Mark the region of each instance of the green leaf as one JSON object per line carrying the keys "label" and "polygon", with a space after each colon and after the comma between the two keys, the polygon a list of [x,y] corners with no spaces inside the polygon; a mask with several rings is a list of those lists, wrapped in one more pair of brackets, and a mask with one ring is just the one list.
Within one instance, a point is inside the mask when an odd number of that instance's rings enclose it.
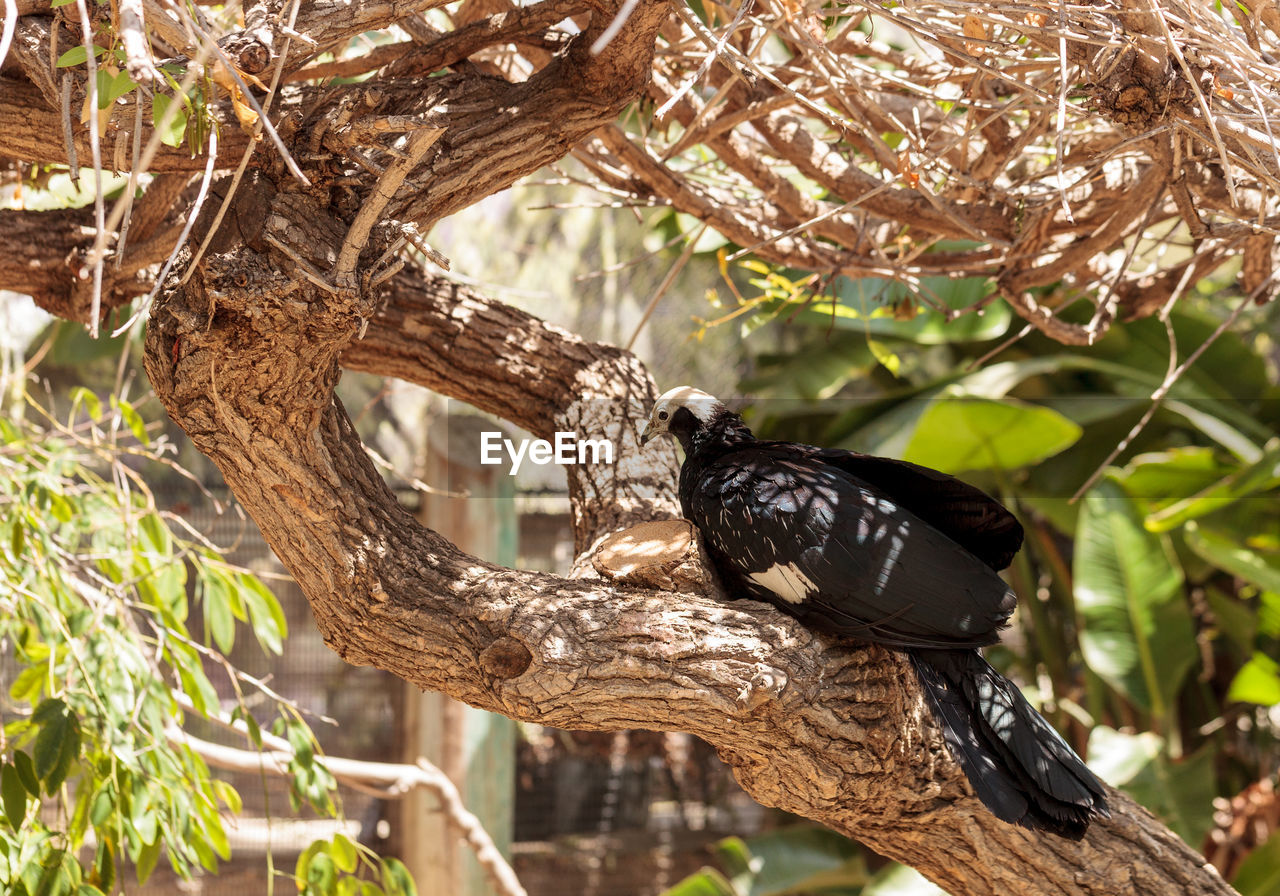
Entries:
{"label": "green leaf", "polygon": [[157,837],[152,842],[144,842],[135,864],[135,871],[139,884],[144,884],[154,870],[160,856],[164,838]]}
{"label": "green leaf", "polygon": [[1241,896],[1280,896],[1280,832],[1274,830],[1267,840],[1251,852],[1241,864],[1231,883]]}
{"label": "green leaf", "polygon": [[11,764],[6,763],[0,770],[0,800],[3,804],[5,817],[12,829],[18,831],[21,827],[26,814],[28,793],[16,768]]}
{"label": "green leaf", "polygon": [[[1003,302],[994,303],[979,311],[969,311],[953,319],[924,305],[919,306],[916,314],[905,320],[893,315],[892,306],[912,300],[911,292],[901,283],[873,277],[855,279],[840,277],[835,280],[837,304],[825,299],[810,304],[794,318],[816,328],[828,329],[832,327],[865,333],[869,336],[905,340],[921,345],[937,345],[997,339],[1006,332],[1012,319],[1012,310]],[[955,312],[971,308],[990,292],[989,282],[984,278],[969,278],[954,280],[944,277],[927,277],[922,280],[923,291],[940,297],[943,305]]]}
{"label": "green leaf", "polygon": [[1090,732],[1087,750],[1089,768],[1104,781],[1114,787],[1121,788],[1136,777],[1149,764],[1159,757],[1164,747],[1164,740],[1156,734],[1149,732],[1134,734],[1123,733],[1105,725],[1098,725]]}
{"label": "green leaf", "polygon": [[1239,671],[1231,682],[1227,695],[1227,700],[1253,703],[1265,706],[1280,704],[1280,664],[1273,658],[1259,651],[1255,651],[1252,657]]}
{"label": "green leaf", "polygon": [[100,110],[108,109],[120,97],[134,89],[135,85],[126,69],[113,74],[104,69],[99,69],[97,73],[98,106]]}
{"label": "green leaf", "polygon": [[286,733],[289,742],[294,751],[294,755],[296,763],[305,769],[313,764],[315,758],[311,735],[303,724],[295,722],[288,725]]}
{"label": "green leaf", "polygon": [[380,862],[382,880],[388,896],[417,896],[416,885],[406,866],[399,860],[395,858],[386,858]]}
{"label": "green leaf", "polygon": [[32,715],[32,721],[40,727],[33,746],[34,767],[36,774],[44,783],[45,791],[51,795],[61,786],[80,750],[80,735],[78,722],[75,716],[61,699],[52,698],[43,702]]}
{"label": "green leaf", "polygon": [[95,796],[90,809],[89,820],[96,827],[102,826],[115,810],[115,799],[113,789],[108,785],[101,788]]}
{"label": "green leaf", "polygon": [[99,842],[96,852],[91,881],[95,883],[99,892],[111,893],[114,889],[117,874],[115,856],[115,852],[108,841],[104,840]]}
{"label": "green leaf", "polygon": [[175,148],[182,145],[188,121],[186,112],[182,103],[165,94],[157,93],[152,98],[152,125],[159,129],[164,123],[165,116],[172,104],[176,104],[169,122],[161,131],[161,142]]}
{"label": "green leaf", "polygon": [[330,852],[338,869],[342,872],[349,873],[354,872],[358,864],[358,851],[354,843],[341,832],[334,835]]}
{"label": "green leaf", "polygon": [[319,851],[311,858],[306,869],[306,888],[305,893],[309,896],[329,896],[336,893],[336,888],[338,876],[335,864],[331,856],[327,852]]}
{"label": "green leaf", "polygon": [[[822,889],[852,889],[866,883],[868,874],[860,859],[857,847],[849,840],[826,829],[810,825],[798,825],[752,837],[746,841],[754,874],[749,891],[750,896],[762,896],[766,894],[817,891],[819,882],[824,882]],[[732,874],[734,868],[726,866]],[[733,883],[740,884],[736,876]]]}
{"label": "green leaf", "polygon": [[1015,469],[1036,463],[1069,447],[1080,438],[1081,427],[1052,410],[1011,400],[961,399],[940,398],[930,402],[918,421],[902,456],[904,460],[952,473],[968,470]]}
{"label": "green leaf", "polygon": [[10,689],[10,695],[14,700],[34,703],[38,698],[44,686],[47,670],[44,665],[31,665],[22,669],[15,679]]}
{"label": "green leaf", "polygon": [[861,892],[861,896],[946,896],[946,892],[927,880],[915,870],[904,865],[896,864],[881,870]]}
{"label": "green leaf", "polygon": [[1189,844],[1199,844],[1212,825],[1213,801],[1217,794],[1213,767],[1215,755],[1211,748],[1203,749],[1194,756],[1172,761],[1166,756],[1164,739],[1149,732],[1136,735],[1125,734],[1105,726],[1098,726],[1091,732],[1088,750],[1091,768],[1112,786],[1121,787],[1146,807],[1158,815]]}
{"label": "green leaf", "polygon": [[[88,56],[86,47],[82,44],[74,47],[61,54],[56,62],[56,67],[70,67],[86,63]],[[105,48],[95,45],[95,56],[100,56],[107,52]],[[54,5],[66,5],[54,2]],[[67,2],[75,2],[75,0],[67,0]]]}
{"label": "green leaf", "polygon": [[1184,527],[1186,544],[1198,555],[1218,568],[1246,580],[1266,591],[1280,592],[1280,565],[1272,563],[1262,556],[1250,550],[1240,543],[1240,534],[1234,537],[1191,521]]}
{"label": "green leaf", "polygon": [[232,815],[239,815],[243,807],[242,800],[238,792],[229,782],[219,779],[215,779],[210,782],[214,794],[227,808]]}
{"label": "green leaf", "polygon": [[712,868],[703,868],[702,870],[685,878],[664,892],[661,896],[743,896],[722,873]]}
{"label": "green leaf", "polygon": [[159,831],[159,820],[157,810],[147,797],[146,787],[143,783],[141,787],[135,788],[130,813],[130,821],[142,842],[150,843],[158,839]]}
{"label": "green leaf", "polygon": [[235,620],[232,607],[234,596],[234,583],[222,570],[214,568],[203,568],[201,577],[204,587],[202,604],[205,625],[207,634],[224,654],[230,653],[234,644],[235,636]]}
{"label": "green leaf", "polygon": [[1182,575],[1163,537],[1146,531],[1135,503],[1113,480],[1106,479],[1084,497],[1077,531],[1074,571],[1077,610],[1081,619],[1080,643],[1085,662],[1110,685],[1138,706],[1165,717],[1188,669],[1199,655],[1188,610],[1182,598]]}
{"label": "green leaf", "polygon": [[283,650],[283,641],[287,634],[287,621],[281,605],[274,595],[256,576],[242,573],[236,577],[240,593],[247,611],[254,634],[265,651],[279,655]]}
{"label": "green leaf", "polygon": [[1163,753],[1150,763],[1126,785],[1125,790],[1144,806],[1156,814],[1189,845],[1199,846],[1213,825],[1213,801],[1218,796],[1214,770],[1215,754],[1212,748],[1204,748],[1192,757],[1185,757],[1175,762],[1167,758]]}
{"label": "green leaf", "polygon": [[25,751],[19,750],[13,753],[13,764],[21,781],[29,794],[39,797],[40,793],[40,783],[30,756]]}
{"label": "green leaf", "polygon": [[900,374],[901,366],[901,359],[889,349],[887,345],[879,340],[868,338],[867,343],[868,347],[877,361],[896,377]]}
{"label": "green leaf", "polygon": [[1259,461],[1232,469],[1214,465],[1213,469],[1204,471],[1205,481],[1193,491],[1165,492],[1168,496],[1177,500],[1165,500],[1162,507],[1148,517],[1147,525],[1155,531],[1167,531],[1187,521],[1220,511],[1237,502],[1274,491],[1280,483],[1280,440],[1274,440],[1266,447]]}
{"label": "green leaf", "polygon": [[91,390],[82,386],[76,386],[71,392],[73,410],[81,405],[85,407],[86,412],[92,420],[96,421],[101,417],[102,407],[99,397]]}
{"label": "green leaf", "polygon": [[1233,593],[1228,593],[1218,587],[1205,587],[1205,595],[1218,631],[1222,633],[1241,654],[1247,654],[1251,651],[1258,626],[1258,620],[1253,610]]}
{"label": "green leaf", "polygon": [[118,410],[122,418],[137,441],[144,446],[150,445],[150,437],[146,430],[146,423],[130,402],[113,395],[111,399],[111,404],[114,409]]}

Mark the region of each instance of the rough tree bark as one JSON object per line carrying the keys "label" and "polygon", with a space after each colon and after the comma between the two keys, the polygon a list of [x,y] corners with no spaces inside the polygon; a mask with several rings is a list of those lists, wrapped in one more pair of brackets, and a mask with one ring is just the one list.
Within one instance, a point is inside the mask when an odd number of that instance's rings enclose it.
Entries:
{"label": "rough tree bark", "polygon": [[[654,192],[718,221],[722,213],[612,128],[621,109],[647,89],[659,30],[673,27],[663,0],[641,0],[601,52],[591,52],[623,5],[607,0],[560,3],[554,15],[575,17],[577,36],[548,34],[549,16],[511,15],[503,3],[468,2],[451,37],[407,18],[431,3],[298,4],[296,26],[327,47],[371,26],[401,19],[415,41],[390,65],[403,73],[368,86],[288,87],[279,93],[275,129],[310,183],[303,184],[265,148],[235,191],[225,223],[198,262],[192,254],[210,229],[214,201],[202,212],[183,259],[152,309],[146,345],[147,373],[170,415],[214,462],[306,594],[326,642],[348,662],[385,668],[407,680],[514,718],[579,729],[651,728],[690,731],[713,744],[754,798],[827,824],[917,868],[955,894],[1224,894],[1232,892],[1200,857],[1122,793],[1110,793],[1112,819],[1096,822],[1080,845],[998,823],[976,800],[930,719],[908,664],[892,650],[827,641],[762,603],[726,601],[689,555],[675,592],[613,581],[590,562],[603,539],[628,525],[675,516],[675,456],[668,448],[640,453],[634,427],[655,389],[642,363],[621,349],[586,342],[412,265],[390,276],[402,221],[422,228],[578,147],[593,132],[601,137],[590,159],[604,180],[639,195]],[[368,458],[333,390],[344,367],[412,381],[483,408],[544,437],[563,429],[614,441],[620,456],[613,466],[569,468],[578,562],[573,578],[500,568],[467,555],[405,513]],[[69,144],[85,159],[88,136],[78,125],[64,142],[53,77],[39,39],[68,26],[63,20],[27,22],[18,27],[22,44],[0,94],[0,157],[66,163]],[[71,319],[86,320],[87,211],[0,216],[0,230],[24,241],[19,263],[0,258],[4,285],[30,289],[42,304]],[[157,202],[141,206],[145,234],[106,285],[104,308],[118,305],[145,286],[135,275],[159,259],[150,240],[177,233],[191,191],[183,172],[200,171],[205,161],[165,149],[152,165]],[[829,161],[822,148],[801,142],[767,91],[739,96],[729,91],[728,114],[750,119],[798,165],[809,152],[816,177]],[[998,208],[951,199],[935,213],[897,189],[881,192],[896,214],[913,207],[947,236],[981,227],[999,235],[1010,223]],[[778,222],[743,216],[741,243],[825,211],[783,191]],[[465,61],[494,40],[530,43],[537,70],[504,74],[491,60]],[[852,221],[829,219],[830,229],[795,250],[832,253],[830,235],[856,238]],[[282,52],[282,30],[264,44],[295,75],[310,54]],[[228,155],[254,147],[223,108]],[[171,20],[161,36],[175,50],[194,55]],[[749,149],[722,134],[715,145],[728,159]],[[259,6],[278,24],[294,6]],[[448,65],[456,70],[429,80],[414,74]],[[842,173],[854,191],[867,187],[852,168]],[[773,176],[738,155],[763,185]],[[22,8],[38,19],[48,8],[33,1]],[[676,107],[693,127],[701,109]],[[857,259],[837,258],[835,268],[857,270]],[[225,177],[211,195],[230,191]]]}

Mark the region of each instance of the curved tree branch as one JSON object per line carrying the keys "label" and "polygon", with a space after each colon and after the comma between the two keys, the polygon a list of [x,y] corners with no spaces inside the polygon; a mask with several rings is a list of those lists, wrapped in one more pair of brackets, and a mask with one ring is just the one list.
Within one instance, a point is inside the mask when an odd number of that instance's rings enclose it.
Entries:
{"label": "curved tree branch", "polygon": [[[323,297],[291,309],[223,293],[214,318],[207,317],[208,295],[193,279],[191,288],[169,294],[155,310],[147,344],[147,371],[170,413],[213,460],[307,595],[325,641],[348,662],[388,669],[418,685],[515,718],[568,728],[601,729],[636,727],[687,730],[713,743],[756,799],[821,821],[917,868],[956,893],[1061,893],[1062,881],[1072,881],[1077,894],[1231,892],[1182,842],[1119,793],[1110,794],[1114,817],[1094,824],[1082,845],[1037,836],[999,822],[981,807],[943,746],[904,658],[885,649],[832,643],[763,604],[726,603],[700,592],[674,593],[504,569],[468,556],[411,518],[380,478],[333,393],[340,354],[375,367],[352,343],[359,324],[349,308]],[[473,362],[491,338],[526,348],[509,361],[470,371],[478,403],[486,392],[527,397],[543,380],[508,377],[535,353],[576,372],[573,381],[603,397],[626,400],[641,369],[629,355],[580,343],[514,311],[490,328],[474,317],[502,313],[498,306],[448,292],[432,300],[421,294],[411,313],[418,326],[442,331],[416,358],[387,366],[422,380],[441,379]],[[448,327],[463,318],[478,324],[476,340],[448,342]],[[613,477],[650,462],[630,444]],[[391,301],[405,315],[412,295]],[[670,500],[671,479],[657,499]],[[220,285],[217,269],[205,281]]]}

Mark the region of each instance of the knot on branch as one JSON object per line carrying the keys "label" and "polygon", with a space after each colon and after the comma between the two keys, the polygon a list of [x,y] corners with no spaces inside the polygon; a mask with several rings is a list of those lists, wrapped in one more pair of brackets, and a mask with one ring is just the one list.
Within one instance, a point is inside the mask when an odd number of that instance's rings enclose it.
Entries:
{"label": "knot on branch", "polygon": [[484,672],[500,680],[513,679],[523,674],[532,662],[532,653],[519,641],[510,637],[503,637],[491,643],[480,655],[479,663]]}
{"label": "knot on branch", "polygon": [[771,700],[778,698],[789,683],[786,674],[780,670],[761,668],[754,674],[752,678],[737,695],[736,702],[740,709],[752,712]]}
{"label": "knot on branch", "polygon": [[606,537],[593,558],[593,567],[605,577],[622,583],[664,590],[704,590],[706,585],[691,524],[684,520],[667,520],[639,524]]}

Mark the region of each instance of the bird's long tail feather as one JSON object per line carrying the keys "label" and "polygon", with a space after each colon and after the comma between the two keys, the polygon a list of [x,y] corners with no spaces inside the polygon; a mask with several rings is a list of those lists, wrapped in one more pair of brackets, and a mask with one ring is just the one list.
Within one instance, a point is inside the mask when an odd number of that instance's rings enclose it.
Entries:
{"label": "bird's long tail feather", "polygon": [[911,650],[910,654],[920,681],[954,758],[965,772],[979,798],[1000,819],[1033,829],[1045,830],[1075,840],[1082,838],[1093,815],[1107,816],[1104,786],[1052,727],[1030,706],[1014,684],[995,671],[975,650]]}

